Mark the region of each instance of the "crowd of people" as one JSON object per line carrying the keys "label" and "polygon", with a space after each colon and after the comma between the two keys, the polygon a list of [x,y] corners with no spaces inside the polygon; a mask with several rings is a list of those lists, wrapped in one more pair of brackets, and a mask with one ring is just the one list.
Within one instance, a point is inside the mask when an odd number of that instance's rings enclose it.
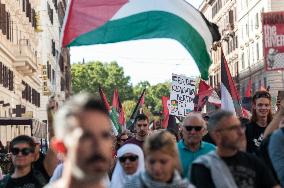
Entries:
{"label": "crowd of people", "polygon": [[205,116],[198,112],[192,112],[187,115],[179,126],[178,132],[169,129],[149,130],[149,118],[143,114],[138,114],[135,120],[133,134],[126,130],[117,136],[113,135],[111,121],[109,117],[109,113],[103,103],[90,94],[82,93],[71,98],[55,113],[54,122],[54,136],[53,129],[49,129],[50,137],[50,147],[44,156],[39,149],[39,144],[35,142],[33,138],[25,135],[18,136],[11,141],[9,148],[13,165],[11,173],[5,174],[0,182],[0,188],[108,188],[189,188],[193,187],[202,188],[275,188],[284,187],[284,100],[279,104],[277,112],[273,115],[271,109],[271,97],[268,91],[257,91],[253,97],[252,116],[250,120],[238,117],[230,111],[220,110]]}

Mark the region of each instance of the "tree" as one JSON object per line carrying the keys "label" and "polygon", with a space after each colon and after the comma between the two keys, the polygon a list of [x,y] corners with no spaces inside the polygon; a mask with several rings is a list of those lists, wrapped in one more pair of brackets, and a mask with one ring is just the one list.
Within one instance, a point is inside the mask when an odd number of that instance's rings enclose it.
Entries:
{"label": "tree", "polygon": [[72,80],[72,84],[73,92],[76,93],[83,91],[86,91],[92,93],[97,93],[98,91],[99,85],[101,85],[107,97],[109,102],[111,102],[112,97],[114,89],[118,88],[121,100],[121,101],[128,100],[133,98],[133,91],[132,86],[130,83],[130,77],[124,75],[124,71],[122,67],[119,66],[116,62],[106,63],[104,64],[98,61],[93,61],[86,63],[82,64],[78,63],[79,64],[73,64],[71,68]]}
{"label": "tree", "polygon": [[146,87],[145,103],[145,107],[150,108],[151,113],[159,112],[162,111],[162,96],[169,96],[170,94],[170,82],[166,82],[157,84],[153,86],[152,87],[148,81],[144,81],[139,83],[133,88],[135,99],[137,102],[138,98],[145,87]]}

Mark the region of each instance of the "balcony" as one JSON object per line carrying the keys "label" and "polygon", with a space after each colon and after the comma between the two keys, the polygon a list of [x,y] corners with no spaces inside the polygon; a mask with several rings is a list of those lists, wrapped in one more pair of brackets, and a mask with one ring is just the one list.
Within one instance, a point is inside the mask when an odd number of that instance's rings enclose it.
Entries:
{"label": "balcony", "polygon": [[36,55],[32,52],[30,44],[28,39],[24,39],[26,40],[21,40],[19,46],[18,44],[14,54],[15,56],[15,60],[14,67],[15,67],[17,71],[21,72],[24,76],[32,76],[35,71],[36,73],[37,68],[37,64]]}
{"label": "balcony", "polygon": [[4,35],[0,32],[0,51],[2,51],[9,58],[13,61],[13,64],[16,70],[21,73],[25,76],[32,76],[35,71],[36,73],[37,67],[37,61],[36,56],[32,50],[28,39],[24,39],[20,40],[20,44],[15,44],[6,39],[6,36]]}

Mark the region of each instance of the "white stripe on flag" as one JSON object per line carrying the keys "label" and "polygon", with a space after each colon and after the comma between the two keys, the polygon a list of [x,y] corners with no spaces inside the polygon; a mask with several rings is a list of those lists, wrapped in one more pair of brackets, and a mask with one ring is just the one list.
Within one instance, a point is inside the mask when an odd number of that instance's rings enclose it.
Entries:
{"label": "white stripe on flag", "polygon": [[233,112],[236,116],[235,106],[234,108],[233,100],[229,92],[225,86],[224,87],[223,83],[221,83],[221,109]]}
{"label": "white stripe on flag", "polygon": [[195,29],[203,38],[205,42],[208,52],[209,53],[210,52],[210,48],[213,42],[213,38],[211,33],[207,25],[201,15],[199,11],[195,9],[192,5],[188,3],[184,0],[152,0],[148,1],[144,0],[129,0],[129,2],[124,5],[110,20],[116,20],[120,19],[137,14],[152,11],[159,11],[168,12],[174,14],[179,17],[183,19]]}

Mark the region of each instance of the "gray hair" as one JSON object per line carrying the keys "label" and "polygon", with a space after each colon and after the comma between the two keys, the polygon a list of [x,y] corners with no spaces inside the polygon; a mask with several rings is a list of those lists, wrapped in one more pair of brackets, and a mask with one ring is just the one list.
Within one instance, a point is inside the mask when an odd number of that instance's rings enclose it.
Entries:
{"label": "gray hair", "polygon": [[201,114],[202,113],[196,112],[191,112],[183,119],[182,124],[183,127],[186,120],[187,121],[193,119],[199,119],[205,123],[202,125],[206,126],[206,123]]}
{"label": "gray hair", "polygon": [[108,115],[108,111],[103,103],[98,99],[94,96],[88,93],[82,93],[75,95],[68,100],[58,111],[55,116],[54,122],[54,126],[55,134],[56,138],[60,140],[64,140],[64,137],[69,133],[76,127],[78,122],[76,120],[80,114],[84,111],[89,110],[96,110],[103,113],[104,114]]}
{"label": "gray hair", "polygon": [[220,122],[225,118],[228,118],[234,116],[234,114],[232,112],[224,110],[219,110],[216,112],[211,116],[210,117],[208,122],[208,126],[207,128],[209,132],[209,133],[214,131],[215,130],[220,126]]}

